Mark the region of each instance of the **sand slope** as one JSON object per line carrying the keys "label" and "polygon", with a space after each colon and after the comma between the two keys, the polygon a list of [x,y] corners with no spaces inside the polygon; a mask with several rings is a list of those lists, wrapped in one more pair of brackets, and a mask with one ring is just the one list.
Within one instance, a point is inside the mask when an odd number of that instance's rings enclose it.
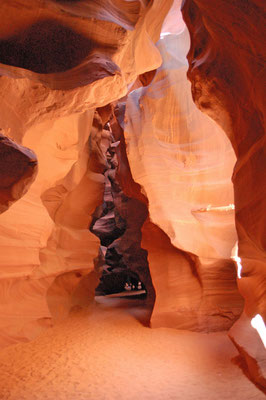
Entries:
{"label": "sand slope", "polygon": [[230,360],[238,355],[225,333],[203,334],[164,328],[154,329],[145,328],[126,310],[113,309],[102,305],[96,305],[89,310],[77,312],[45,332],[32,342],[15,345],[0,351],[0,400],[7,400],[134,400],[176,400],[180,399],[187,400],[238,400],[258,400],[266,398],[243,374],[241,370]]}

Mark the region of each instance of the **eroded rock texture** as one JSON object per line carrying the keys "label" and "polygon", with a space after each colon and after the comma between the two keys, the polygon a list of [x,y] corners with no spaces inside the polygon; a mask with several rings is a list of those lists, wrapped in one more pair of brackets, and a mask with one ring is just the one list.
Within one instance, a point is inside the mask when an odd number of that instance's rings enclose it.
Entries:
{"label": "eroded rock texture", "polygon": [[[181,17],[179,0],[175,2],[168,19],[164,20],[173,1],[87,1],[41,1],[3,0],[0,9],[0,121],[3,134],[15,140],[24,164],[32,175],[36,159],[22,145],[33,150],[38,158],[39,171],[36,179],[24,197],[0,216],[0,289],[1,345],[30,339],[52,323],[51,318],[63,318],[77,306],[89,306],[98,279],[93,270],[93,260],[98,251],[100,241],[89,230],[94,210],[109,196],[104,175],[108,168],[107,150],[114,141],[104,126],[108,119],[108,105],[129,93],[124,105],[126,109],[125,119],[119,111],[111,123],[113,138],[121,144],[115,149],[119,164],[116,178],[110,175],[113,203],[128,227],[111,248],[134,269],[148,260],[157,296],[151,321],[152,326],[163,326],[205,331],[229,329],[241,312],[243,303],[236,286],[236,271],[230,256],[237,239],[243,267],[239,288],[246,299],[245,323],[258,313],[265,317],[265,167],[265,138],[262,133],[262,37],[258,29],[262,16],[260,5],[256,2],[189,0],[183,2],[184,16],[191,35],[191,49],[189,53],[189,73],[194,99],[198,106],[216,120],[220,126],[199,111],[192,101],[186,76],[187,64],[185,57],[189,47],[188,35]],[[240,350],[248,342],[255,348],[260,338],[250,328],[246,337],[237,338],[243,330],[240,323],[231,330],[232,338]],[[21,170],[17,177],[23,186],[12,185],[10,200],[17,199],[28,189],[28,175]],[[257,369],[252,377],[262,384],[262,362],[257,364],[256,351],[251,353]],[[101,230],[113,223],[112,216],[102,221]],[[150,278],[144,274],[142,278],[153,296]],[[245,348],[242,353],[250,356],[251,352]],[[252,342],[246,339],[251,332]],[[4,199],[5,208],[10,204]]]}
{"label": "eroded rock texture", "polygon": [[18,145],[0,133],[0,213],[6,211],[11,204],[23,196],[27,191],[34,180],[37,172],[37,158],[33,151],[20,145]]}
{"label": "eroded rock texture", "polygon": [[[67,315],[71,308],[79,303],[86,304],[85,286],[92,295],[97,279],[91,275],[89,284],[85,277],[93,268],[93,259],[98,252],[99,241],[88,229],[93,211],[102,201],[104,182],[102,172],[105,164],[106,138],[102,128],[101,116],[95,114],[95,108],[103,106],[127,94],[128,87],[138,75],[157,68],[161,62],[161,56],[154,44],[158,40],[163,20],[171,5],[171,1],[142,2],[138,1],[83,1],[75,2],[50,0],[45,2],[14,0],[3,0],[0,7],[1,26],[0,31],[0,124],[4,135],[33,150],[38,158],[39,171],[36,179],[25,196],[0,216],[0,289],[1,345],[31,338],[42,329],[51,323],[51,316],[56,318]],[[77,295],[77,286],[84,289],[82,299]]]}
{"label": "eroded rock texture", "polygon": [[[38,329],[39,322],[51,317],[46,300],[47,290],[57,275],[73,270],[87,269],[91,270],[91,263],[98,246],[95,236],[90,233],[87,228],[90,221],[90,214],[101,200],[102,186],[101,175],[91,171],[87,166],[89,155],[88,137],[92,128],[93,113],[87,112],[53,121],[49,124],[41,124],[28,131],[24,137],[24,142],[36,152],[39,164],[39,171],[35,181],[26,195],[1,216],[0,224],[1,228],[1,249],[0,253],[1,267],[1,343],[11,342],[28,338],[33,336],[32,332]],[[37,326],[33,329],[35,321]]]}
{"label": "eroded rock texture", "polygon": [[[164,326],[201,331],[215,331],[229,329],[242,310],[242,300],[237,291],[236,284],[236,275],[234,265],[231,260],[217,259],[204,259],[192,253],[180,250],[173,245],[166,233],[152,221],[157,216],[156,222],[160,220],[161,215],[151,213],[150,218],[146,219],[142,229],[142,247],[148,251],[148,259],[152,279],[156,292],[156,297],[151,322],[152,327],[160,327]],[[125,194],[132,196],[144,204],[148,204],[148,198],[142,193],[148,188],[147,192],[149,200],[153,201],[149,191],[150,187],[145,185],[141,186],[134,181],[132,174],[136,176],[139,182],[143,183],[141,177],[149,179],[150,186],[154,188],[160,184],[156,179],[156,175],[151,175],[152,166],[140,157],[135,159],[129,167],[127,156],[125,142],[121,133],[119,160],[119,178]],[[141,135],[136,128],[127,138],[128,144],[127,148],[129,157],[139,151],[134,146],[135,135]],[[136,106],[136,112],[130,121],[132,125],[142,117],[141,108],[139,113]],[[142,93],[144,89],[140,89],[129,95],[127,103],[127,116],[129,116],[129,111],[131,96]],[[146,145],[152,145],[152,136],[150,135]],[[126,118],[125,130],[129,128],[129,119]],[[142,176],[136,174],[137,168],[142,172]],[[173,168],[172,172],[178,174],[178,169]],[[169,186],[168,193],[175,189]],[[145,138],[145,132],[141,131],[142,137]],[[162,149],[161,160],[165,156]],[[149,202],[149,209],[152,210],[152,204]],[[138,212],[139,207],[136,207],[134,213]],[[147,152],[147,158],[153,155]],[[150,91],[154,83],[150,83]],[[141,123],[137,126],[141,129]],[[181,191],[180,196],[184,195]],[[164,179],[167,181],[167,175]]]}
{"label": "eroded rock texture", "polygon": [[178,23],[176,27],[171,24],[171,18],[165,21],[165,31],[157,44],[163,60],[162,66],[158,69],[149,84],[142,77],[143,86],[129,94],[126,104],[125,133],[129,163],[134,180],[140,184],[149,201],[150,221],[144,224],[142,246],[147,249],[151,274],[156,291],[156,299],[151,322],[152,326],[165,326],[206,331],[228,329],[238,317],[241,312],[243,303],[236,286],[236,273],[234,265],[230,258],[232,249],[237,239],[234,225],[233,190],[231,178],[235,157],[231,144],[221,128],[214,122],[199,111],[191,99],[190,86],[186,76],[187,68],[186,56],[189,46],[189,38],[177,4],[175,10]]}
{"label": "eroded rock texture", "polygon": [[[232,179],[234,186],[235,209],[239,251],[242,267],[241,277],[238,281],[239,290],[246,300],[242,324],[237,325],[232,332],[233,341],[240,347],[246,347],[243,353],[250,354],[257,354],[261,345],[259,336],[254,328],[246,327],[253,340],[244,341],[241,331],[243,326],[250,323],[251,318],[258,314],[266,321],[266,242],[265,222],[266,196],[266,164],[264,122],[265,118],[265,93],[262,82],[265,81],[265,45],[264,40],[265,8],[261,1],[236,1],[218,0],[211,2],[204,0],[185,0],[183,4],[183,16],[191,35],[191,46],[188,55],[189,66],[188,77],[191,81],[193,98],[198,107],[217,121],[223,128],[232,143],[237,159]],[[257,382],[265,385],[265,378],[261,376],[263,369],[258,373],[251,367],[250,372]]]}

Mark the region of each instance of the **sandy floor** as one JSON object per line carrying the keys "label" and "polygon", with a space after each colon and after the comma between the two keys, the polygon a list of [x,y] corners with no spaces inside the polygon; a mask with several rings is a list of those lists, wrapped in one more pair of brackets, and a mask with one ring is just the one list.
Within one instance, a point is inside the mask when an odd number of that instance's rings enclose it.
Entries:
{"label": "sandy floor", "polygon": [[217,400],[258,400],[266,398],[243,374],[241,370],[230,360],[238,355],[225,333],[203,334],[165,329],[151,329],[143,327],[136,319],[125,310],[106,308],[102,305],[98,305],[89,312],[78,312],[45,332],[33,342],[13,346],[0,351],[0,400],[119,400],[179,400]]}

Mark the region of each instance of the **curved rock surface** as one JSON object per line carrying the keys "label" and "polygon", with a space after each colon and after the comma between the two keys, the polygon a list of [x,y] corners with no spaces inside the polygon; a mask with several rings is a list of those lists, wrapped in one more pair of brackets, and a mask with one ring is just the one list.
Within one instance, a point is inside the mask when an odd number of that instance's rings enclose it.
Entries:
{"label": "curved rock surface", "polygon": [[[234,187],[236,226],[238,237],[238,264],[243,269],[239,273],[238,287],[246,301],[243,319],[247,321],[259,315],[266,321],[266,231],[266,197],[265,114],[265,94],[262,83],[265,79],[265,63],[266,59],[265,44],[265,5],[257,0],[247,2],[241,1],[217,0],[210,2],[206,0],[184,0],[182,9],[184,18],[190,32],[191,46],[188,55],[189,66],[188,77],[191,81],[193,98],[198,107],[218,122],[223,128],[232,143],[237,159],[232,179]],[[238,324],[232,332],[232,336],[235,342],[242,346],[241,331],[243,325]],[[252,327],[252,342],[255,347],[260,348],[260,337]],[[251,366],[250,373],[257,382],[262,384],[256,371]],[[251,353],[247,346],[246,353]]]}
{"label": "curved rock surface", "polygon": [[149,208],[152,220],[164,230],[176,247],[205,258],[230,258],[231,251],[237,239],[234,224],[234,209],[229,205],[234,203],[231,179],[235,158],[231,144],[220,127],[199,111],[192,101],[189,82],[186,77],[187,63],[185,58],[189,43],[186,28],[181,34],[164,36],[157,44],[163,59],[163,64],[157,71],[153,81],[146,87],[137,89],[130,94],[126,106],[126,117],[125,132],[129,159],[134,179],[143,186],[149,200]]}
{"label": "curved rock surface", "polygon": [[[35,151],[38,158],[39,171],[35,181],[25,196],[8,210],[1,215],[0,222],[1,242],[0,246],[1,292],[1,331],[4,338],[9,337],[8,343],[33,337],[32,331],[38,330],[34,326],[34,321],[46,319],[51,317],[46,301],[46,292],[56,276],[65,272],[75,269],[92,269],[92,261],[98,246],[98,242],[95,236],[90,233],[87,228],[90,221],[90,215],[100,200],[103,185],[100,174],[90,172],[87,167],[89,154],[88,147],[88,139],[91,129],[93,113],[86,112],[35,126],[24,135],[24,143]],[[73,198],[73,202],[77,207],[69,207],[69,198]],[[87,197],[92,190],[95,195]],[[5,338],[1,344],[6,343]],[[62,211],[67,207],[67,212]],[[73,219],[73,223],[68,222]],[[19,307],[14,305],[19,303]]]}
{"label": "curved rock surface", "polygon": [[[232,249],[237,239],[234,222],[233,188],[231,177],[236,158],[230,142],[220,127],[197,109],[191,97],[190,85],[186,78],[187,68],[186,54],[189,48],[189,37],[180,13],[180,2],[176,2],[173,7],[178,22],[176,26],[172,23],[173,14],[170,13],[164,24],[165,31],[157,43],[163,62],[151,81],[141,79],[143,86],[129,93],[126,105],[125,132],[128,158],[133,178],[141,187],[142,192],[146,194],[149,204],[150,220],[144,224],[142,246],[147,249],[151,273],[156,292],[156,299],[151,320],[152,326],[168,326],[178,328],[207,331],[228,329],[239,316],[242,310],[243,301],[237,290],[235,265],[230,259]],[[129,177],[124,185],[128,191]]]}
{"label": "curved rock surface", "polygon": [[[199,331],[216,331],[229,329],[242,311],[243,301],[237,290],[236,283],[236,274],[233,262],[229,260],[219,259],[203,259],[194,254],[179,249],[174,246],[165,232],[152,222],[153,213],[150,217],[146,219],[142,229],[142,247],[148,251],[148,258],[151,275],[156,294],[155,302],[151,320],[151,327],[161,327],[165,326],[175,328]],[[143,193],[147,186],[142,187],[132,180],[137,168],[133,161],[130,166],[127,159],[126,147],[123,135],[120,131],[120,143],[118,157],[119,162],[118,177],[125,193],[147,205],[152,211],[152,206]],[[127,148],[129,156],[139,149],[134,147],[134,135],[139,134],[139,140],[145,139],[145,133],[135,130],[127,140],[128,144]],[[143,159],[138,159],[140,165],[139,170],[145,171],[155,188],[157,183],[155,176],[149,175],[149,164],[144,165]],[[137,112],[130,121],[133,125],[140,117]],[[130,95],[126,106],[130,105],[130,96],[143,89],[138,89]],[[129,123],[127,119],[124,128],[128,128]],[[150,134],[148,143],[152,143],[152,138]],[[138,207],[135,207],[135,214],[138,214]],[[129,116],[128,108],[125,115]],[[162,151],[161,158],[165,155]],[[151,156],[147,151],[147,157]],[[168,192],[174,189],[170,187]],[[119,120],[122,115],[118,115]]]}
{"label": "curved rock surface", "polygon": [[17,144],[0,133],[0,213],[6,211],[12,203],[13,203],[23,196],[28,190],[35,178],[37,173],[37,158],[33,151],[27,148]]}
{"label": "curved rock surface", "polygon": [[[50,0],[45,2],[14,0],[3,0],[0,9],[1,26],[0,31],[0,114],[2,134],[33,150],[38,158],[39,170],[37,177],[27,194],[0,217],[0,289],[1,345],[31,338],[44,327],[51,323],[51,316],[66,315],[76,303],[73,299],[75,288],[83,279],[83,275],[93,270],[93,259],[97,253],[99,241],[88,229],[93,211],[102,200],[104,183],[102,172],[105,162],[106,138],[103,133],[101,117],[94,112],[96,107],[104,106],[126,94],[129,86],[138,75],[157,68],[161,62],[161,57],[154,44],[158,39],[163,21],[171,5],[171,0],[163,2],[123,1],[124,0],[95,2],[87,1],[71,2]],[[16,187],[16,197],[25,189]],[[67,290],[62,289],[63,281]],[[16,309],[18,301],[21,305]]]}
{"label": "curved rock surface", "polygon": [[[91,304],[98,276],[91,270],[100,242],[89,230],[94,210],[104,199],[104,172],[107,166],[106,151],[112,140],[104,128],[109,108],[102,108],[131,92],[126,100],[125,137],[119,131],[121,146],[116,152],[120,162],[118,169],[119,183],[130,200],[128,210],[122,203],[120,189],[116,199],[117,207],[126,221],[129,210],[132,214],[142,209],[141,216],[128,218],[128,234],[117,245],[123,252],[131,239],[130,235],[136,235],[139,252],[141,236],[139,230],[146,216],[148,204],[150,215],[142,227],[142,247],[148,250],[151,274],[157,295],[151,326],[167,326],[205,331],[228,329],[238,317],[242,309],[242,300],[236,288],[236,272],[230,256],[237,239],[242,263],[242,272],[238,269],[240,291],[246,299],[245,314],[231,332],[232,339],[245,357],[254,380],[263,385],[263,360],[255,357],[261,343],[255,330],[249,326],[243,340],[243,325],[258,313],[265,318],[265,137],[263,133],[263,92],[262,88],[263,64],[262,7],[258,1],[200,0],[183,0],[183,12],[191,37],[188,77],[192,82],[193,97],[196,105],[217,121],[218,125],[198,110],[192,101],[186,76],[187,64],[185,56],[189,46],[189,38],[180,14],[180,1],[145,1],[103,0],[99,1],[31,0],[2,0],[0,10],[0,117],[5,146],[15,140],[11,147],[23,166],[17,175],[1,169],[2,183],[9,191],[6,197],[0,197],[4,211],[12,202],[28,192],[0,217],[0,309],[1,345],[29,340],[53,323],[53,319],[65,318],[74,308]],[[32,184],[37,159],[26,147],[32,149],[38,158],[39,172]],[[165,18],[173,2],[169,18]],[[234,168],[233,187],[230,180]]]}

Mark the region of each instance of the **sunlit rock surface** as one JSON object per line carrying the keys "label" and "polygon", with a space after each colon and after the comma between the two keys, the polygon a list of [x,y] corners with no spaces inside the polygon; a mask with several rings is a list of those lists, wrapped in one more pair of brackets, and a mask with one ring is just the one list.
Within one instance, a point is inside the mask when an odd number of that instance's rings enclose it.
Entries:
{"label": "sunlit rock surface", "polygon": [[230,258],[232,248],[237,238],[234,226],[234,209],[223,207],[233,203],[233,190],[231,179],[235,158],[231,145],[221,128],[197,109],[191,97],[190,85],[186,77],[187,66],[185,59],[188,39],[186,31],[179,35],[168,35],[159,41],[157,45],[163,55],[164,63],[158,70],[152,82],[149,86],[135,90],[128,96],[125,129],[129,160],[135,180],[142,185],[148,197],[151,217],[167,234],[176,247],[207,258]]}
{"label": "sunlit rock surface", "polygon": [[[85,273],[92,271],[94,258],[98,252],[99,241],[88,229],[93,211],[102,200],[104,182],[102,172],[105,162],[104,157],[107,138],[103,134],[100,116],[94,113],[95,107],[103,106],[125,95],[138,75],[157,68],[161,62],[161,56],[154,43],[158,40],[164,18],[171,6],[172,1],[156,1],[152,2],[134,1],[98,2],[40,1],[3,0],[0,9],[1,26],[0,31],[0,116],[2,133],[7,137],[34,151],[38,159],[39,171],[35,181],[26,195],[0,216],[0,289],[1,345],[29,339],[51,323],[51,317],[65,316],[73,306],[77,305],[75,288],[80,285]],[[24,191],[24,186],[12,190],[16,200]],[[92,286],[97,284],[95,276]]]}
{"label": "sunlit rock surface", "polygon": [[228,329],[241,313],[243,302],[237,291],[235,266],[230,259],[232,249],[237,239],[234,223],[233,187],[231,177],[235,160],[235,156],[230,142],[220,127],[197,109],[191,97],[191,88],[186,76],[187,70],[186,54],[189,48],[189,36],[181,17],[177,2],[175,9],[178,23],[175,31],[170,19],[165,21],[165,30],[156,44],[164,60],[150,83],[131,92],[126,102],[125,133],[129,163],[134,180],[140,184],[149,201],[150,221],[144,225],[142,246],[147,249],[151,273],[156,292],[156,299],[151,320],[152,326],[168,326],[196,330],[217,330]]}
{"label": "sunlit rock surface", "polygon": [[266,368],[265,349],[264,344],[262,340],[258,340],[256,333],[250,322],[250,317],[249,319],[244,313],[237,322],[232,327],[229,332],[229,336],[232,341],[235,345],[239,352],[243,362],[244,366],[248,371],[249,377],[258,384],[262,387],[266,388]]}
{"label": "sunlit rock surface", "polygon": [[[257,0],[247,2],[241,1],[217,0],[210,2],[206,0],[185,0],[183,4],[183,16],[191,35],[191,46],[188,55],[189,66],[188,77],[192,84],[192,93],[195,102],[201,110],[209,115],[221,125],[232,143],[237,159],[233,175],[236,221],[236,226],[238,237],[238,255],[242,268],[238,285],[240,292],[246,300],[243,318],[250,321],[256,315],[260,315],[266,322],[266,229],[266,188],[265,183],[266,179],[265,132],[264,128],[265,112],[265,91],[262,83],[265,79],[265,46],[264,41],[265,9],[263,4]],[[237,346],[242,348],[242,352],[254,355],[261,340],[255,329],[250,329],[251,342],[255,347],[254,351],[241,340],[242,325],[238,324],[232,332],[232,337]],[[250,363],[251,376],[259,383],[258,374],[253,369],[254,365]]]}
{"label": "sunlit rock surface", "polygon": [[[151,327],[168,327],[201,331],[216,331],[229,329],[242,311],[243,301],[237,290],[236,283],[236,272],[232,261],[223,259],[203,259],[194,254],[176,248],[162,229],[151,221],[152,213],[151,218],[147,218],[142,229],[142,247],[148,251],[148,259],[153,283],[156,293],[156,297],[151,322]],[[118,176],[125,193],[141,201],[143,205],[147,204],[147,199],[143,193],[143,188],[133,180],[132,174],[136,166],[133,162],[129,167],[123,135],[120,133],[120,144],[118,148],[119,170]],[[128,136],[128,143],[129,155],[131,148],[131,140]],[[145,170],[149,172],[149,164]],[[154,178],[154,185],[158,182]],[[137,205],[135,212],[139,211]],[[127,122],[124,128],[127,129]],[[121,115],[117,115],[119,120]],[[136,112],[136,120],[138,115]]]}
{"label": "sunlit rock surface", "polygon": [[[262,133],[262,37],[258,31],[262,13],[255,0],[250,6],[241,2],[194,0],[183,1],[184,14],[192,38],[189,73],[195,103],[222,126],[225,131],[196,108],[190,96],[190,85],[186,78],[187,63],[185,57],[189,47],[189,38],[179,11],[180,1],[176,1],[165,21],[173,1],[71,1],[3,0],[0,9],[0,115],[2,134],[22,147],[12,146],[28,157],[31,178],[20,169],[21,186],[12,189],[2,211],[21,196],[25,195],[0,216],[0,345],[30,340],[59,319],[66,318],[71,311],[91,304],[98,277],[93,271],[93,261],[99,249],[99,241],[89,230],[94,210],[103,200],[106,163],[106,150],[112,141],[104,129],[105,119],[104,112],[98,109],[130,93],[126,100],[125,137],[119,132],[121,143],[118,173],[119,182],[132,207],[127,209],[122,205],[120,192],[116,199],[120,212],[133,214],[141,208],[140,223],[131,214],[128,220],[128,235],[119,244],[123,252],[131,239],[130,235],[136,235],[139,251],[141,236],[139,230],[149,209],[150,214],[142,228],[142,249],[147,250],[151,274],[157,297],[150,326],[209,331],[229,329],[241,312],[242,300],[236,288],[236,269],[230,256],[237,239],[243,264],[239,285],[241,292],[247,299],[245,312],[248,322],[256,314],[265,316],[265,172],[264,137]],[[247,360],[252,359],[250,370],[253,379],[263,385],[263,358],[259,359],[248,345],[261,343],[257,331],[248,329],[252,337],[249,343],[241,337],[242,324],[233,326],[231,338]],[[33,184],[34,169],[38,159],[39,171]],[[234,191],[230,180],[237,156],[233,177]],[[37,158],[27,150],[22,145],[33,150]]]}
{"label": "sunlit rock surface", "polygon": [[46,301],[46,294],[47,290],[57,275],[75,269],[92,269],[92,261],[98,246],[97,238],[88,231],[87,227],[90,221],[90,214],[101,200],[101,192],[103,184],[100,174],[88,170],[87,166],[89,154],[88,137],[91,130],[93,114],[89,112],[83,114],[78,114],[39,125],[28,131],[24,137],[24,143],[34,151],[38,158],[39,166],[39,172],[35,181],[25,196],[1,215],[0,223],[1,241],[0,261],[1,269],[1,333],[4,345],[7,335],[10,342],[25,339],[33,336],[31,326],[35,320],[42,320],[51,316]]}
{"label": "sunlit rock surface", "polygon": [[1,81],[0,94],[6,99],[1,104],[1,113],[4,117],[1,126],[5,134],[9,132],[17,141],[29,127],[44,120],[65,116],[109,103],[126,94],[128,85],[141,73],[159,67],[162,58],[153,43],[158,40],[163,20],[171,5],[171,0],[162,3],[158,0],[152,4],[135,1],[131,2],[121,1],[116,4],[105,0],[99,3],[86,1],[79,2],[49,1],[42,3],[36,0],[29,1],[26,6],[24,1],[6,0],[1,3],[0,15],[2,22],[0,30],[0,47],[1,51],[0,64]]}

